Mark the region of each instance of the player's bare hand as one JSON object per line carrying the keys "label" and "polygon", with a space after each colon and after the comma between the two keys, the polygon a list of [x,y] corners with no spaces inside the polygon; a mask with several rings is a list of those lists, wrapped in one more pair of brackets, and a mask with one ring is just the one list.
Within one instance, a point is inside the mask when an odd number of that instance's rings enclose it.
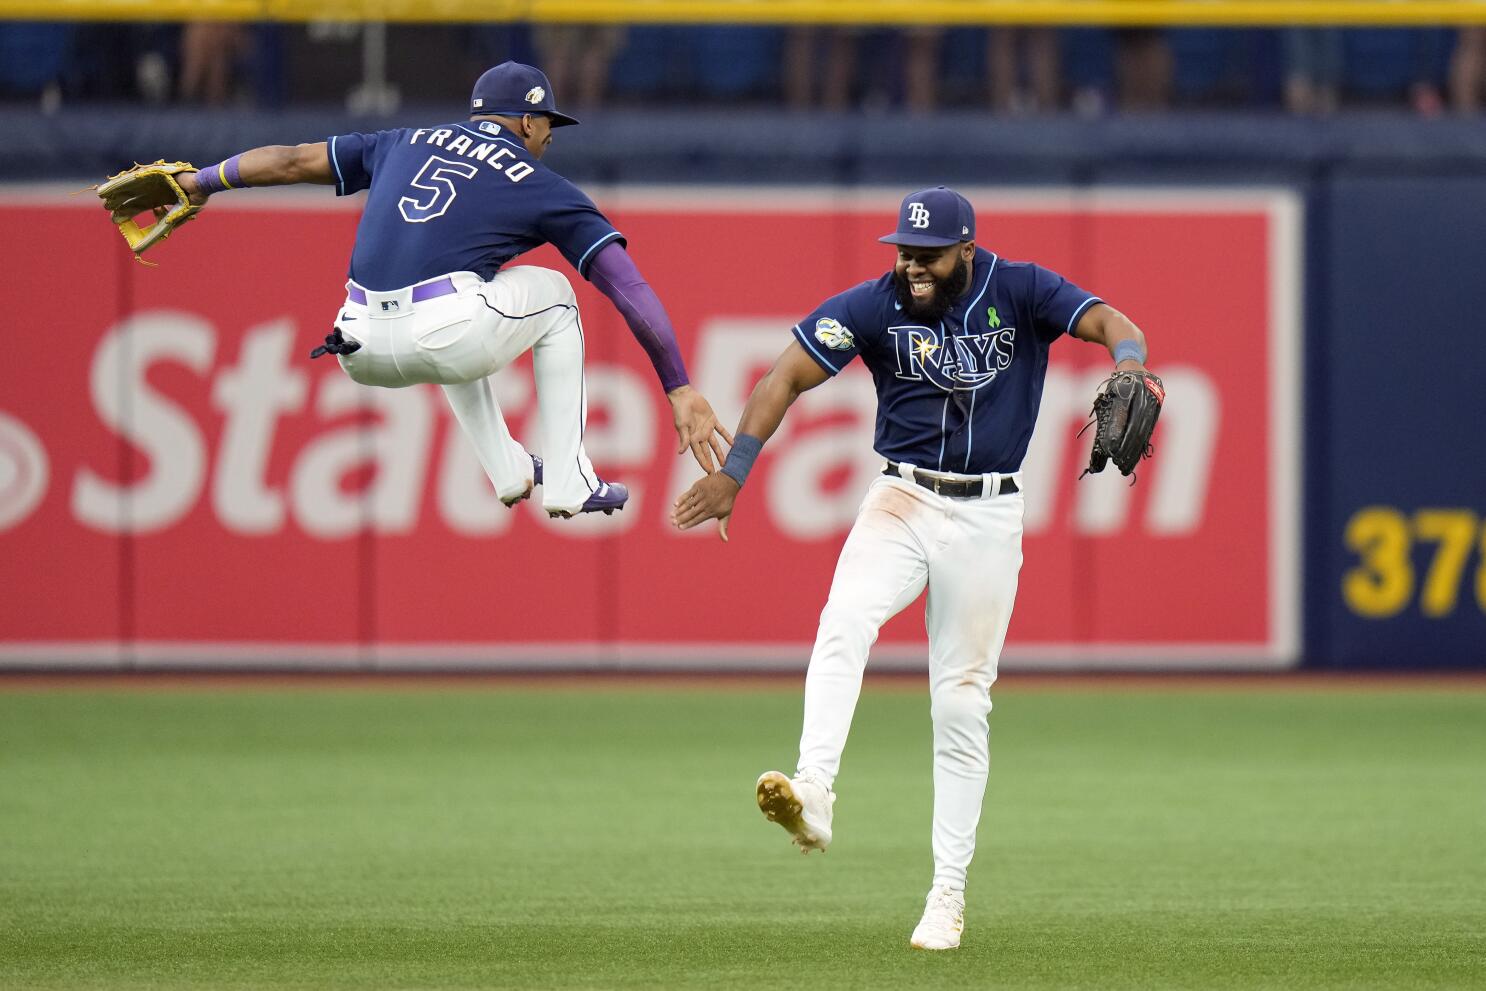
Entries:
{"label": "player's bare hand", "polygon": [[723,441],[730,447],[734,439],[719,421],[705,397],[687,384],[670,391],[667,395],[672,405],[675,428],[679,439],[678,455],[689,448],[702,469],[710,474],[720,467],[726,456]]}
{"label": "player's bare hand", "polygon": [[691,529],[710,519],[719,519],[719,535],[724,542],[728,540],[728,522],[739,488],[734,478],[720,472],[715,472],[700,479],[676,499],[671,514],[672,524],[683,530]]}
{"label": "player's bare hand", "polygon": [[210,194],[202,191],[196,180],[196,172],[182,173],[178,176],[178,182],[192,204],[199,206],[205,204]]}

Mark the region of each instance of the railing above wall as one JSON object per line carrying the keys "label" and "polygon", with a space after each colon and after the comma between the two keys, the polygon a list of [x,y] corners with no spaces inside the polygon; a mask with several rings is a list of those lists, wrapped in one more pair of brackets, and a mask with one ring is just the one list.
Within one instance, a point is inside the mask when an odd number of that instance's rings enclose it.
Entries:
{"label": "railing above wall", "polygon": [[[765,112],[658,112],[610,111],[586,117],[583,126],[562,133],[546,161],[566,176],[589,182],[727,182],[846,185],[909,181],[1042,184],[1211,178],[1216,181],[1301,181],[1325,169],[1373,175],[1486,175],[1486,129],[1477,121],[1453,118],[1424,119],[1401,114],[1360,114],[1317,120],[1275,115],[1166,114],[1149,116],[1010,118],[967,112],[938,114],[930,121],[897,114],[842,115]],[[459,116],[459,106],[411,108],[391,117],[353,117],[331,110],[237,113],[176,108],[168,114],[119,106],[99,106],[44,115],[28,110],[0,110],[0,181],[97,178],[135,160],[172,159],[211,162],[253,146],[323,140],[331,134],[442,122]],[[954,140],[925,140],[925,129]]]}

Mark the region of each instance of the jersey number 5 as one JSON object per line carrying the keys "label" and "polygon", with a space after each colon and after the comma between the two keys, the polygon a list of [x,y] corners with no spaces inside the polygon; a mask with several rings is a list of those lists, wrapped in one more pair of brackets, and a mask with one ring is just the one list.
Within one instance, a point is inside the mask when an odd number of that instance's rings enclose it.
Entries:
{"label": "jersey number 5", "polygon": [[473,163],[449,160],[432,155],[409,184],[415,194],[402,197],[399,201],[399,209],[405,221],[411,223],[423,223],[443,215],[455,199],[458,191],[454,182],[455,178],[471,179],[478,174],[478,167]]}

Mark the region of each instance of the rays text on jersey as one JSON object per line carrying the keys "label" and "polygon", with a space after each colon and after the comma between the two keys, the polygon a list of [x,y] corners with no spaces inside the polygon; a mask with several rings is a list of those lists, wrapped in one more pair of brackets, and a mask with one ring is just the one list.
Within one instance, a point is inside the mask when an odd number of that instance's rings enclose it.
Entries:
{"label": "rays text on jersey", "polygon": [[896,378],[909,381],[921,381],[926,378],[944,390],[974,390],[986,385],[1011,364],[1015,351],[1015,326],[978,334],[952,335],[943,341],[935,330],[919,325],[888,327],[888,333],[892,339],[897,361]]}

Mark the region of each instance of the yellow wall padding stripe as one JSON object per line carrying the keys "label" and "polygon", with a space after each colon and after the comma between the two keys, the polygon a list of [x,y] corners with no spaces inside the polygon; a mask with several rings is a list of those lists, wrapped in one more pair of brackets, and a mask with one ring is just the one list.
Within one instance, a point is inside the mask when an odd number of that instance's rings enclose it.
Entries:
{"label": "yellow wall padding stripe", "polygon": [[570,22],[775,24],[802,23],[919,25],[932,24],[987,24],[1233,26],[1335,25],[1424,26],[1486,23],[1486,0],[916,0],[906,3],[901,0],[0,0],[0,19],[152,21],[215,19],[298,22],[317,20],[420,22]]}

